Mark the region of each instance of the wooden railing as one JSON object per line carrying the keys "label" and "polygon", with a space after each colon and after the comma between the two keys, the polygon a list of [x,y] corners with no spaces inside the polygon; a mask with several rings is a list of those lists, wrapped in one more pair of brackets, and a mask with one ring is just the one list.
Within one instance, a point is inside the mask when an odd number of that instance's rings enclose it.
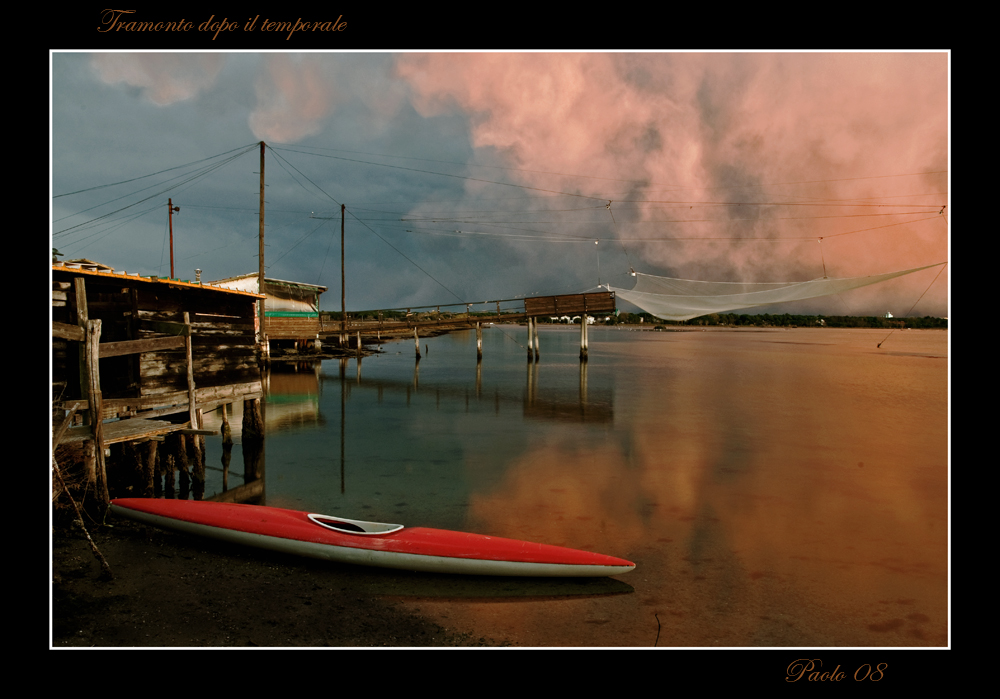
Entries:
{"label": "wooden railing", "polygon": [[[349,313],[346,322],[327,313],[320,313],[320,333],[329,335],[344,332],[350,335],[360,333],[365,337],[380,334],[407,334],[418,328],[441,329],[451,327],[473,327],[478,323],[522,322],[527,319],[542,316],[572,314],[592,314],[615,311],[616,301],[614,292],[601,292],[501,300],[471,304],[453,304],[467,307],[465,312],[442,312],[440,308],[449,306],[421,307],[436,310],[392,309],[385,311],[365,311],[356,313],[354,318]],[[471,305],[495,304],[496,312],[471,311]],[[519,307],[502,309],[500,303],[515,303]],[[405,315],[400,318],[400,311],[405,311]],[[384,318],[382,313],[392,313]],[[368,318],[358,318],[359,314]],[[371,318],[375,313],[379,317]]]}

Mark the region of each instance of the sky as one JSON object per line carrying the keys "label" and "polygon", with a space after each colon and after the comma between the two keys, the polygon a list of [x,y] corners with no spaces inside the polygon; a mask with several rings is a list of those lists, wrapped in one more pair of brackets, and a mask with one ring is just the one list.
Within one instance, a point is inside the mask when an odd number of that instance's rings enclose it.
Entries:
{"label": "sky", "polygon": [[[950,57],[947,52],[810,53],[538,52],[258,52],[56,52],[51,52],[51,240],[64,259],[87,258],[129,273],[170,274],[168,199],[172,200],[175,277],[211,281],[258,271],[259,142],[265,142],[266,276],[330,287],[320,300],[323,310],[340,310],[340,206],[344,204],[347,311],[470,303],[584,291],[604,284],[631,289],[632,272],[711,281],[791,281],[876,274],[949,261]],[[949,265],[832,297],[746,311],[838,315],[948,316]]]}

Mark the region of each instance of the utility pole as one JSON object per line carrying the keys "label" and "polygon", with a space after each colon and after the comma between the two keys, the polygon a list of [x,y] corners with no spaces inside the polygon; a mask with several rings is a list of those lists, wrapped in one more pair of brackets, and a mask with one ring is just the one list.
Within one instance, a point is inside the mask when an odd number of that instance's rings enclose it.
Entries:
{"label": "utility pole", "polygon": [[173,241],[172,220],[172,212],[179,212],[179,207],[172,207],[172,199],[168,198],[168,213],[170,237],[170,276],[172,280],[175,276],[174,267]]}
{"label": "utility pole", "polygon": [[[259,262],[258,285],[258,293],[264,296],[265,270],[264,236],[265,204],[265,142],[260,141],[260,182],[259,205]],[[264,299],[258,299],[259,307],[259,324],[262,342],[264,337],[264,320],[265,316]]]}

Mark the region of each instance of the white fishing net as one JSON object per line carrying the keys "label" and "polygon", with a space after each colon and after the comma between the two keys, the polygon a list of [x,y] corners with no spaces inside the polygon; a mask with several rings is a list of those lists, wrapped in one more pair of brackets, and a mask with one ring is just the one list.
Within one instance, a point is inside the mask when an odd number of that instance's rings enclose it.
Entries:
{"label": "white fishing net", "polygon": [[681,321],[712,313],[721,313],[750,307],[802,300],[836,294],[909,274],[942,264],[933,265],[876,275],[847,278],[821,278],[800,282],[766,283],[711,282],[669,278],[636,273],[636,285],[632,290],[627,290],[610,287],[619,297],[664,320]]}

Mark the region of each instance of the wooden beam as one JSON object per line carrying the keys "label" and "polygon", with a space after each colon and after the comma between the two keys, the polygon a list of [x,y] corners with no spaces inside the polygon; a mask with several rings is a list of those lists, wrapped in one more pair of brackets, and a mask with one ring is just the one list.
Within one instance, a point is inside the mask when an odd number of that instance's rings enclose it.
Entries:
{"label": "wooden beam", "polygon": [[[81,332],[86,332],[87,322],[89,318],[85,281],[83,277],[75,277],[73,281],[74,289],[74,301],[77,325],[81,328]],[[81,345],[75,349],[78,362],[78,373],[80,384],[79,388],[81,397],[87,396],[89,391],[87,380],[87,369],[85,353],[85,345]],[[80,342],[86,342],[85,338]]]}
{"label": "wooden beam", "polygon": [[[136,411],[149,410],[136,417],[152,417],[154,413],[160,415],[182,412],[188,410],[188,393],[184,391],[139,397],[103,399],[103,407],[117,412],[129,409]],[[247,383],[197,388],[196,393],[197,407],[205,410],[213,408],[224,402],[231,402],[245,398],[261,398],[263,394],[260,380]],[[58,402],[56,406],[67,410],[76,402],[80,403],[79,410],[89,409],[89,403],[83,400],[77,401]]]}
{"label": "wooden beam", "polygon": [[[105,445],[138,440],[148,439],[190,428],[188,423],[173,424],[167,421],[134,418],[130,419],[109,422],[102,425],[102,437]],[[87,426],[69,427],[62,438],[60,443],[70,443],[91,441],[92,437]]]}
{"label": "wooden beam", "polygon": [[[193,352],[190,334],[184,338],[186,357],[186,367],[188,391],[189,409],[189,417],[192,427],[200,427],[197,417],[197,407],[193,367]],[[189,316],[189,312],[185,311],[183,316],[185,325],[190,327]]]}
{"label": "wooden beam", "polygon": [[71,341],[82,342],[85,340],[85,334],[83,329],[79,326],[56,322],[52,322],[52,334],[53,338],[58,338]]}
{"label": "wooden beam", "polygon": [[102,412],[102,398],[99,368],[99,348],[102,320],[87,320],[87,337],[84,354],[86,366],[87,393],[89,404],[89,417],[95,449],[96,496],[102,507],[106,507],[110,501],[107,482],[107,477],[104,448]]}
{"label": "wooden beam", "polygon": [[103,358],[172,349],[184,349],[189,338],[172,336],[170,337],[152,338],[104,343],[100,346],[100,357]]}
{"label": "wooden beam", "polygon": [[56,446],[60,444],[67,429],[69,429],[76,412],[81,408],[81,401],[74,401],[70,408],[66,410],[66,415],[54,434],[52,438],[52,451],[54,456]]}

